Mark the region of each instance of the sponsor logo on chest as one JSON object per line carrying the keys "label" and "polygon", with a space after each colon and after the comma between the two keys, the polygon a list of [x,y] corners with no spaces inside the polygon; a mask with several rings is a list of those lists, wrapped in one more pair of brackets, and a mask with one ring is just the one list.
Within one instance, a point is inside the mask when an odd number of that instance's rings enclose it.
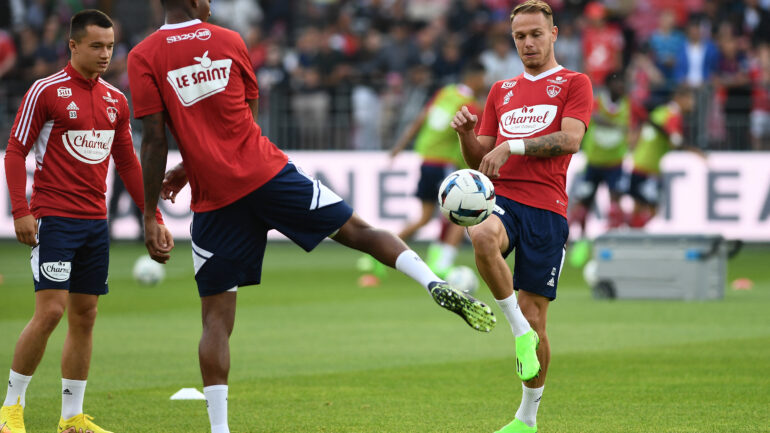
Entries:
{"label": "sponsor logo on chest", "polygon": [[225,90],[228,84],[232,62],[232,59],[213,60],[208,57],[208,50],[200,57],[194,57],[196,64],[167,72],[167,80],[175,91],[181,103],[185,106],[190,106],[203,99]]}
{"label": "sponsor logo on chest", "polygon": [[517,81],[506,81],[502,83],[501,88],[502,89],[510,89],[517,85]]}
{"label": "sponsor logo on chest", "polygon": [[508,111],[501,115],[499,120],[499,130],[500,134],[508,138],[514,138],[527,137],[533,134],[544,130],[552,124],[557,114],[558,107],[554,105],[544,104],[530,106],[525,106]]}
{"label": "sponsor logo on chest", "polygon": [[61,135],[64,147],[73,157],[82,162],[89,164],[98,164],[102,162],[109,156],[114,137],[115,130],[90,130],[86,131],[80,130],[70,130]]}
{"label": "sponsor logo on chest", "polygon": [[57,96],[61,98],[68,98],[72,96],[72,92],[71,88],[65,87],[59,87],[57,90]]}

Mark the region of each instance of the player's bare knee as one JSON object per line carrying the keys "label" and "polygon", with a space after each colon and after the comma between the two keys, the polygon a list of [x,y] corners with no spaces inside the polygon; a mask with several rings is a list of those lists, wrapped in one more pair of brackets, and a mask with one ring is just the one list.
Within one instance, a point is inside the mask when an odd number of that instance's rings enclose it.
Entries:
{"label": "player's bare knee", "polygon": [[486,257],[499,254],[499,248],[498,246],[499,242],[497,232],[481,227],[474,227],[473,230],[469,230],[469,233],[474,250],[477,256]]}
{"label": "player's bare knee", "polygon": [[77,327],[81,329],[92,329],[96,320],[98,310],[96,306],[92,306],[92,307],[76,309],[71,309],[68,314],[68,320],[71,327]]}
{"label": "player's bare knee", "polygon": [[58,305],[49,305],[37,308],[33,316],[32,320],[35,325],[44,332],[50,333],[55,329],[63,316],[64,312],[64,306]]}

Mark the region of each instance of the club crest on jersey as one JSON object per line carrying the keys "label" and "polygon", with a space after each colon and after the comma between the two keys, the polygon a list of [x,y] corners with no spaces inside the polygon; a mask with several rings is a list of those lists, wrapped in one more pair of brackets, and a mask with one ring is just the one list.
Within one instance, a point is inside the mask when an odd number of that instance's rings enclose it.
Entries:
{"label": "club crest on jersey", "polygon": [[106,111],[109,119],[111,123],[114,123],[116,120],[118,112],[117,108],[113,107],[107,107]]}
{"label": "club crest on jersey", "polygon": [[63,144],[65,148],[73,157],[82,162],[89,164],[98,164],[105,160],[110,154],[112,144],[114,137],[115,130],[69,130],[62,135]]}
{"label": "club crest on jersey", "polygon": [[511,89],[505,96],[503,101],[503,105],[507,105],[513,95],[513,91]]}
{"label": "club crest on jersey", "polygon": [[517,81],[506,81],[502,83],[501,88],[502,89],[509,89],[514,87],[517,83]]}
{"label": "club crest on jersey", "polygon": [[185,106],[190,106],[203,99],[225,90],[228,84],[232,62],[232,59],[213,60],[208,57],[208,50],[200,57],[194,57],[196,64],[167,72],[167,80],[176,93],[181,103]]}
{"label": "club crest on jersey", "polygon": [[547,92],[548,96],[552,98],[556,96],[560,93],[561,89],[559,86],[553,85],[549,85],[546,89],[546,94]]}
{"label": "club crest on jersey", "polygon": [[553,122],[557,114],[558,107],[554,105],[544,104],[530,106],[524,106],[506,112],[501,115],[499,121],[499,133],[507,138],[520,138],[530,136],[549,127]]}
{"label": "club crest on jersey", "polygon": [[72,96],[72,92],[71,88],[65,87],[59,87],[57,90],[57,96],[63,98],[68,98]]}

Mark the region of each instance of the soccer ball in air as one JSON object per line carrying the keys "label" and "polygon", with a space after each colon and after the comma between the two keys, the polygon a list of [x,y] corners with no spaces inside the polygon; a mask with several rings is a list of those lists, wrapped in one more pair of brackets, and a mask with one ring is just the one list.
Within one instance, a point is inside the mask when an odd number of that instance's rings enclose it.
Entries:
{"label": "soccer ball in air", "polygon": [[165,276],[165,270],[163,265],[155,261],[148,255],[143,255],[137,259],[133,267],[132,275],[136,282],[142,285],[152,286],[162,281]]}
{"label": "soccer ball in air", "polygon": [[459,266],[455,266],[451,268],[446,277],[446,281],[454,288],[469,294],[473,294],[478,290],[479,282],[475,272],[470,267],[461,265]]}
{"label": "soccer ball in air", "polygon": [[488,177],[478,171],[470,169],[463,169],[451,173],[441,184],[438,195],[438,201],[442,214],[453,223],[463,226],[470,226],[478,224],[487,218],[493,211],[495,204],[495,196],[494,187]]}

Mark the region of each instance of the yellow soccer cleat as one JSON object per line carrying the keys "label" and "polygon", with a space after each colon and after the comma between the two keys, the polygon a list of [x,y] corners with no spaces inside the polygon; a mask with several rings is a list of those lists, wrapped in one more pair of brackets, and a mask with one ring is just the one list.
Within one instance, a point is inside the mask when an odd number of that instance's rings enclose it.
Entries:
{"label": "yellow soccer cleat", "polygon": [[23,416],[23,407],[20,403],[20,398],[19,398],[16,405],[8,406],[3,406],[0,410],[0,433],[26,433]]}
{"label": "yellow soccer cleat", "polygon": [[67,420],[60,419],[57,431],[59,433],[113,433],[103,429],[92,422],[93,417],[86,414],[81,413]]}

